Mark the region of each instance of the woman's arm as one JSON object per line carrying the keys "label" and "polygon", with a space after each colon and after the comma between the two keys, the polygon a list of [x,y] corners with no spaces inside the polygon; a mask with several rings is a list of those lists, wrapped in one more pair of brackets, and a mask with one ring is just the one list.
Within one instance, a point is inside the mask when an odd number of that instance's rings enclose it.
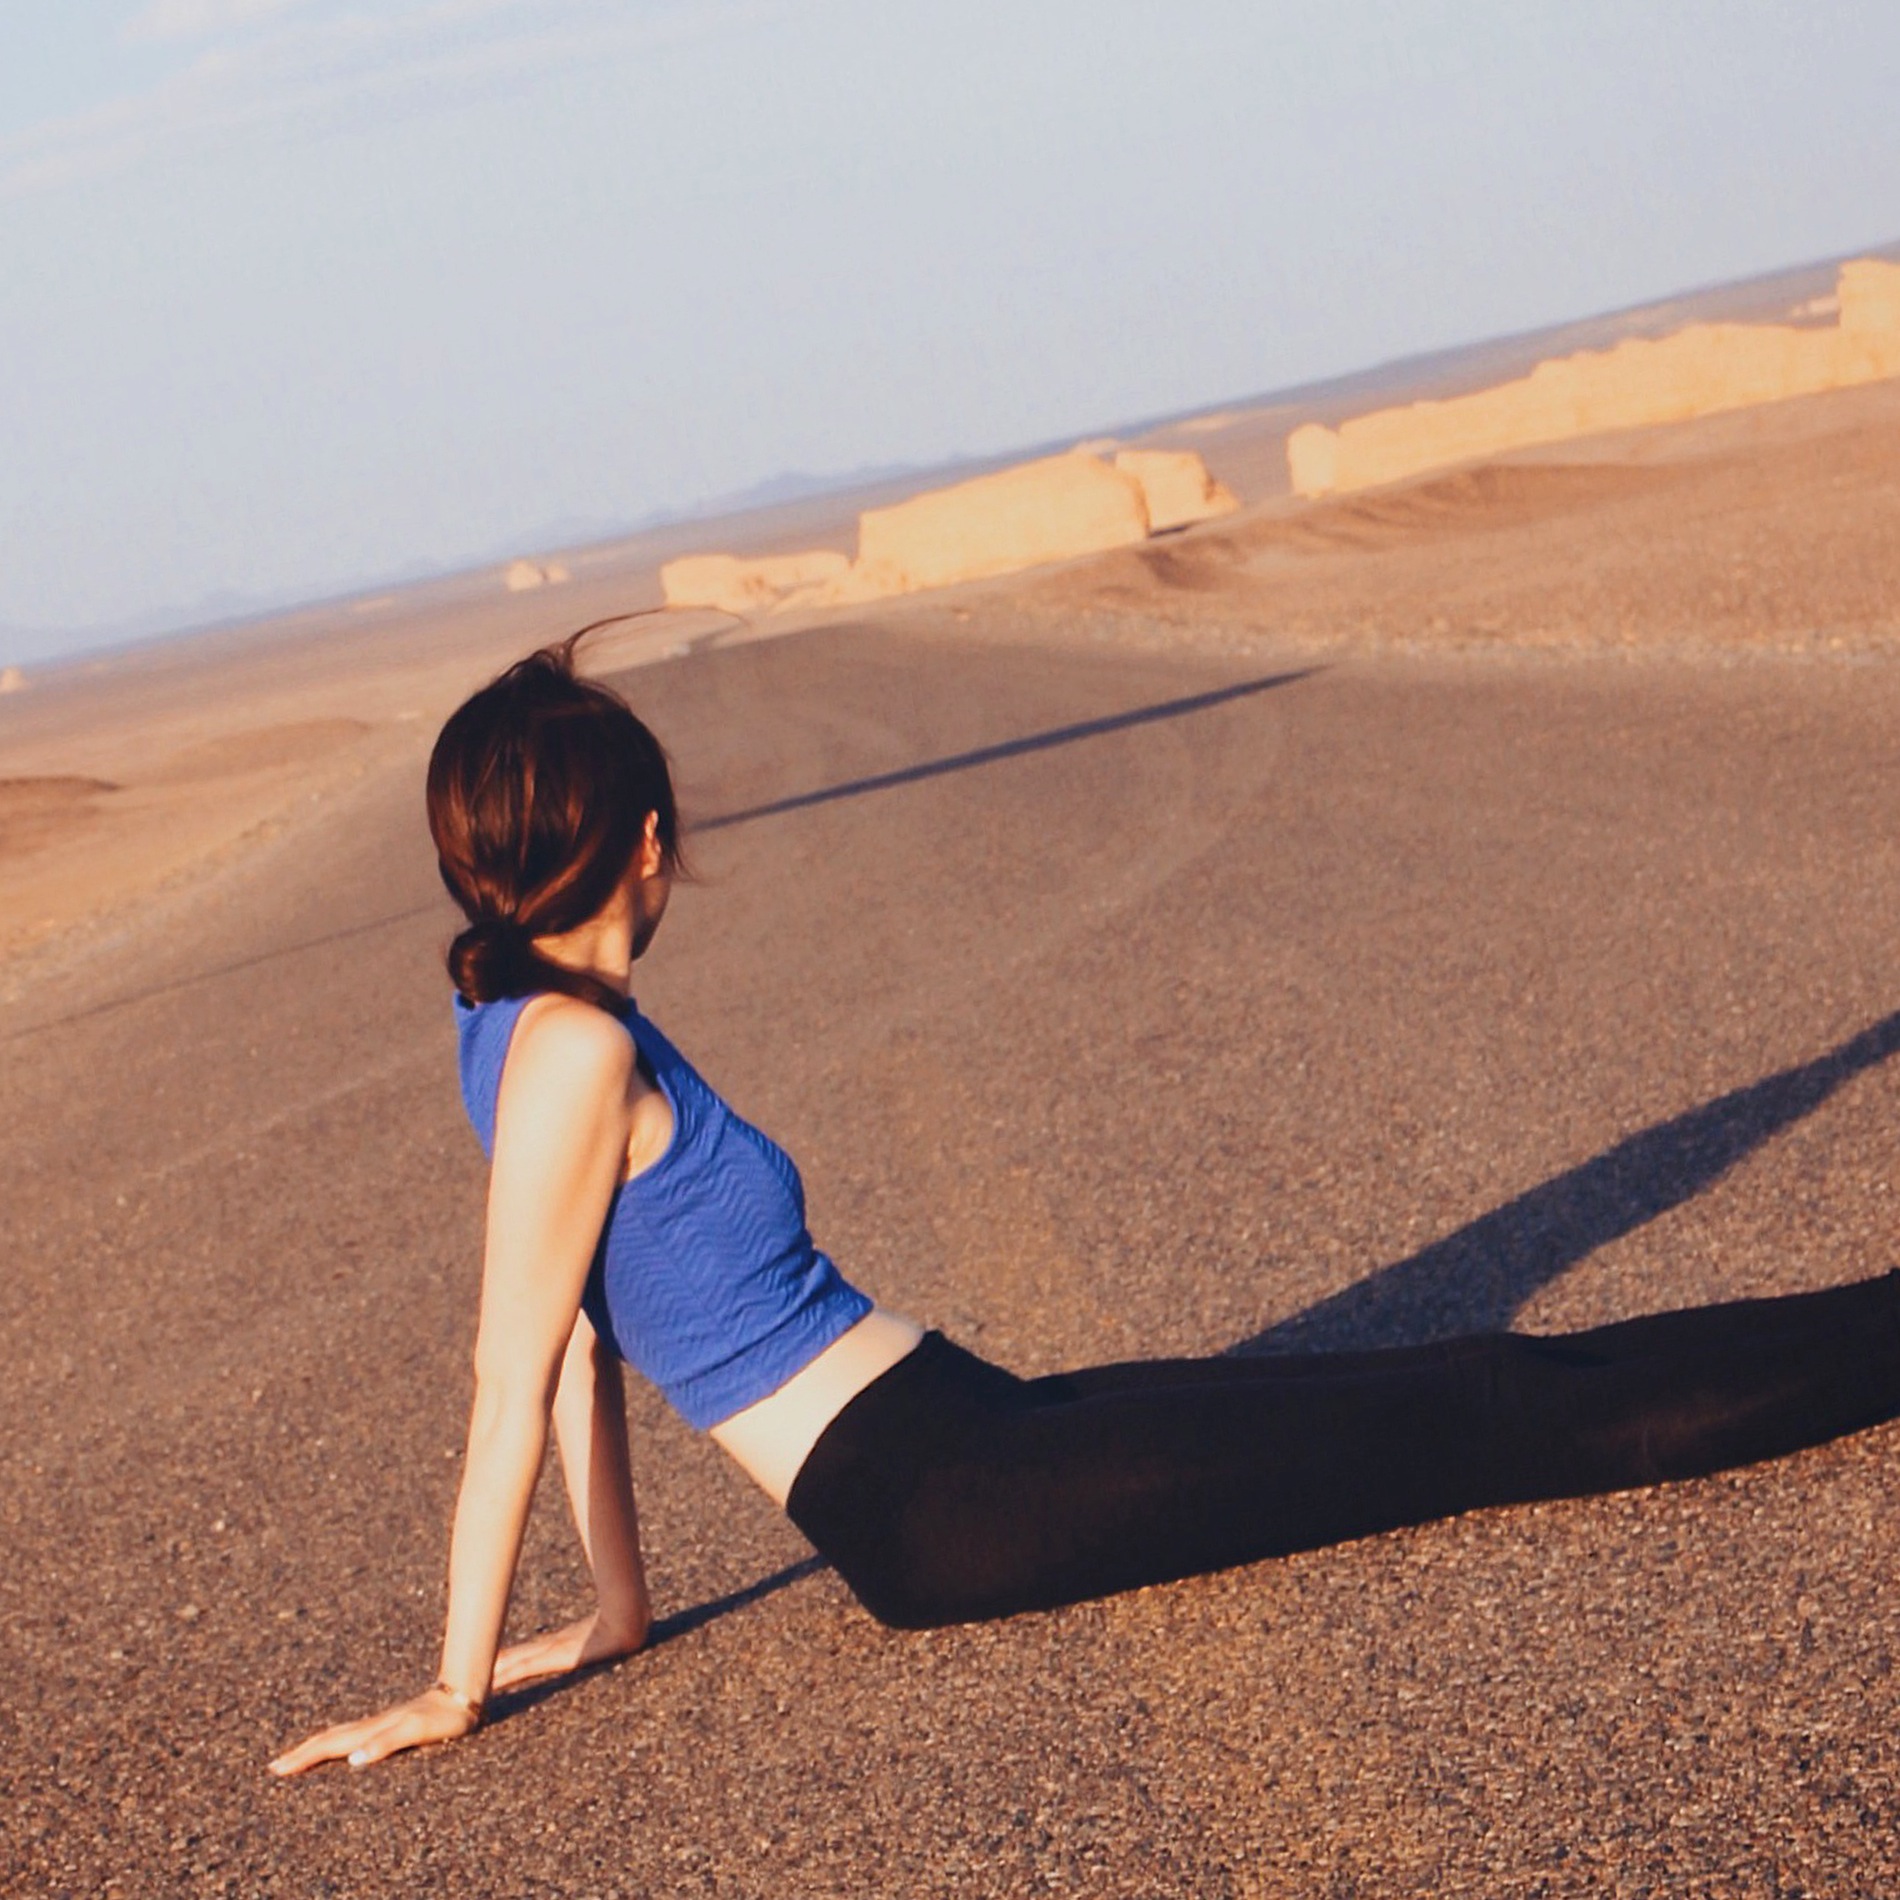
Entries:
{"label": "woman's arm", "polygon": [[636,1647],[645,1637],[651,1618],[631,1474],[624,1392],[618,1355],[602,1343],[585,1314],[581,1314],[569,1343],[554,1406],[554,1424],[570,1506],[598,1594],[598,1621]]}
{"label": "woman's arm", "polygon": [[523,1012],[505,1068],[498,1106],[468,1449],[451,1542],[447,1622],[439,1686],[375,1716],[323,1731],[271,1763],[279,1774],[293,1774],[324,1760],[345,1757],[358,1767],[408,1747],[463,1734],[480,1719],[470,1706],[486,1701],[526,1519],[545,1450],[550,1407],[601,1227],[625,1161],[635,1073],[631,1041],[601,1010],[552,996]]}
{"label": "woman's arm", "polygon": [[592,1615],[508,1647],[497,1656],[493,1684],[496,1691],[637,1651],[644,1643],[651,1627],[651,1612],[641,1552],[628,1449],[625,1406],[619,1358],[600,1341],[585,1313],[577,1317],[564,1359],[552,1413],[566,1487],[580,1539],[596,1584],[598,1607]]}

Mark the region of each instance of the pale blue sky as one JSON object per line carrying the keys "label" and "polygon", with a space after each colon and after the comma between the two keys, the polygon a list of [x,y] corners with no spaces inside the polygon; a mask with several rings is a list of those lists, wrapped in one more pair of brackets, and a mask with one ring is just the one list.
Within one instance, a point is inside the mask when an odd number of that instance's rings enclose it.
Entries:
{"label": "pale blue sky", "polygon": [[563,523],[628,521],[773,476],[1008,450],[1900,237],[1900,7],[1874,0],[1033,0],[0,0],[0,661],[73,647],[132,620],[190,622],[219,596],[319,595],[414,564],[484,558]]}

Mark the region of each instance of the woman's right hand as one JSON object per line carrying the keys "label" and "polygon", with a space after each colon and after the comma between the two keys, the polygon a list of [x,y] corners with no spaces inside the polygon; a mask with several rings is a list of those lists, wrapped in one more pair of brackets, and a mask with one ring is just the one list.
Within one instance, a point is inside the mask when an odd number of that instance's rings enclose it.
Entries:
{"label": "woman's right hand", "polygon": [[491,1688],[495,1693],[635,1653],[645,1643],[647,1630],[625,1631],[605,1625],[598,1615],[588,1616],[557,1630],[547,1631],[502,1649],[496,1659]]}
{"label": "woman's right hand", "polygon": [[447,1694],[437,1685],[405,1702],[358,1721],[336,1725],[321,1731],[269,1763],[270,1771],[281,1777],[298,1775],[323,1762],[343,1758],[353,1768],[361,1768],[408,1749],[461,1738],[479,1725],[480,1713]]}

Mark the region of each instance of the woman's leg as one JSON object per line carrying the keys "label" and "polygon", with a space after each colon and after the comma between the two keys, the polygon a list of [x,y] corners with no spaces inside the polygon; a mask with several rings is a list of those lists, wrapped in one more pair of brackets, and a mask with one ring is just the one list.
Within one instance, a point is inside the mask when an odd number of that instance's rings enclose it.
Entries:
{"label": "woman's leg", "polygon": [[853,1402],[819,1441],[793,1489],[789,1510],[875,1615],[906,1627],[964,1621],[1073,1601],[1489,1505],[1618,1489],[1754,1462],[1900,1413],[1900,1275],[1885,1279],[1809,1294],[1661,1314],[1569,1336],[1488,1335],[1375,1353],[1149,1362],[1020,1381],[935,1337]]}

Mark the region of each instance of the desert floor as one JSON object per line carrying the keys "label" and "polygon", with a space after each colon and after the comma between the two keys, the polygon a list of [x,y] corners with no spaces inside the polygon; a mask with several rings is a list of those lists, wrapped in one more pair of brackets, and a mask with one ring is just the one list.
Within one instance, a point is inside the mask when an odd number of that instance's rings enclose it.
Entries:
{"label": "desert floor", "polygon": [[[0,893],[12,935],[0,975],[0,1333],[6,1344],[0,1887],[24,1894],[1870,1895],[1900,1886],[1900,1427],[1696,1484],[1450,1521],[1056,1614],[921,1636],[882,1632],[718,1452],[634,1391],[635,1463],[661,1628],[643,1657],[503,1706],[474,1740],[374,1770],[273,1783],[263,1763],[286,1742],[431,1676],[468,1384],[484,1170],[460,1109],[441,951],[451,928],[419,819],[421,766],[439,713],[504,655],[612,605],[606,580],[501,604],[436,602],[385,624],[196,645],[50,681],[0,704]],[[1026,1373],[1125,1356],[1407,1340],[1503,1324],[1537,1330],[1868,1275],[1892,1266],[1900,1145],[1900,391],[1887,389],[1298,509],[1281,500],[1154,548],[762,641],[640,625],[600,653],[676,755],[699,865],[640,975],[640,999],[731,1099],[800,1157],[819,1240],[876,1295]],[[577,1550],[545,1486],[512,1617],[523,1631],[585,1605]]]}

